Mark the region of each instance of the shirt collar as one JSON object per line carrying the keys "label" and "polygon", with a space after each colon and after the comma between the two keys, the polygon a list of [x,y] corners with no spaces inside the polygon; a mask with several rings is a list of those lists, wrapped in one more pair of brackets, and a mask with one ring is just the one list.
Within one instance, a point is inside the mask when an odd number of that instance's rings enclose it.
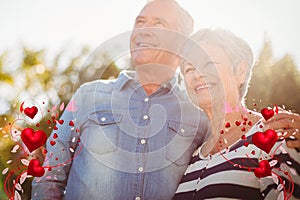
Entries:
{"label": "shirt collar", "polygon": [[[135,81],[134,79],[135,75],[135,71],[126,70],[122,70],[120,73],[119,77],[116,83],[116,87],[115,88],[119,91],[123,89],[127,83],[131,81]],[[178,86],[178,73],[176,72],[174,77],[166,83],[162,84],[161,89],[169,89],[167,90],[171,91],[176,87]]]}

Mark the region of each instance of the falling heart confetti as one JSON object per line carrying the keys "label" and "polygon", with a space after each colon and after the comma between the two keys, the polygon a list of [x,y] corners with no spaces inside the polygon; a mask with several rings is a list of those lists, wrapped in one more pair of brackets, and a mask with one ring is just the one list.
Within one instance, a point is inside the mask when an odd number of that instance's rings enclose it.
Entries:
{"label": "falling heart confetti", "polygon": [[33,107],[28,108],[30,107],[26,107],[24,110],[25,115],[26,115],[32,119],[34,118],[38,111],[37,107],[35,106],[31,106]]}
{"label": "falling heart confetti", "polygon": [[267,160],[263,160],[260,162],[258,167],[254,169],[254,173],[256,177],[260,178],[268,176],[271,176],[271,169],[268,161]]}
{"label": "falling heart confetti", "polygon": [[69,122],[69,126],[74,126],[74,122],[72,120]]}
{"label": "falling heart confetti", "polygon": [[236,126],[239,126],[241,123],[242,122],[236,121],[235,122]]}
{"label": "falling heart confetti", "polygon": [[26,128],[22,131],[21,136],[21,138],[22,140],[29,150],[31,152],[33,151],[44,144],[46,143],[47,137],[46,133],[41,130],[34,132],[34,130],[30,128]]}
{"label": "falling heart confetti", "polygon": [[278,135],[277,134],[274,130],[270,129],[269,129],[264,132],[257,132],[252,136],[252,140],[253,144],[267,153],[269,153],[272,148],[278,139]]}
{"label": "falling heart confetti", "polygon": [[263,116],[266,121],[274,116],[274,110],[272,109],[263,108],[261,111],[262,116]]}
{"label": "falling heart confetti", "polygon": [[44,168],[40,166],[40,161],[37,159],[32,159],[29,164],[27,174],[30,175],[37,177],[39,177],[43,176],[45,172]]}
{"label": "falling heart confetti", "polygon": [[230,127],[230,123],[228,121],[225,125],[225,128],[229,128]]}

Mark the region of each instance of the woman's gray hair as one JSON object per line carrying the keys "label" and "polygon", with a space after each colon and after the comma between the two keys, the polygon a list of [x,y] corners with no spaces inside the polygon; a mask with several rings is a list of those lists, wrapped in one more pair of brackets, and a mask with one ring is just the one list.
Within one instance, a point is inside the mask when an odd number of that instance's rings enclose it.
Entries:
{"label": "woman's gray hair", "polygon": [[191,38],[193,41],[200,45],[210,45],[217,46],[223,49],[229,57],[231,61],[234,74],[236,71],[237,66],[243,61],[246,61],[248,68],[246,74],[245,82],[241,85],[240,90],[240,97],[242,102],[247,93],[249,83],[251,78],[253,65],[254,65],[254,54],[253,50],[247,41],[237,36],[231,32],[227,30],[221,29],[213,29],[205,28],[201,29],[192,35]]}

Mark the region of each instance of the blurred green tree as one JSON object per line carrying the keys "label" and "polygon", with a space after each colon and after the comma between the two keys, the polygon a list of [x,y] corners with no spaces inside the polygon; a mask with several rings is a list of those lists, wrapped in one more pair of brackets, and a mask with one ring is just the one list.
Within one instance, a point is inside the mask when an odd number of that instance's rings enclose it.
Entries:
{"label": "blurred green tree", "polygon": [[277,61],[273,58],[271,42],[267,40],[265,40],[262,50],[258,56],[258,60],[253,69],[253,77],[252,77],[246,98],[246,104],[248,108],[255,109],[259,111],[264,107],[277,105],[281,107],[284,107],[294,112],[300,112],[300,73],[297,68],[291,56],[287,55]]}
{"label": "blurred green tree", "polygon": [[[25,94],[26,98],[34,99],[39,95],[44,94],[49,100],[47,107],[51,110],[55,107],[58,107],[63,103],[67,104],[74,92],[82,83],[98,79],[106,79],[115,77],[119,74],[120,70],[115,63],[109,57],[106,53],[99,55],[95,55],[90,61],[89,65],[85,66],[83,64],[90,52],[89,47],[82,47],[78,54],[71,57],[66,61],[62,62],[62,60],[66,60],[64,56],[65,50],[60,51],[55,55],[51,64],[46,64],[45,55],[45,50],[33,50],[23,47],[23,52],[20,65],[15,71],[7,72],[3,70],[6,67],[4,62],[9,52],[3,53],[0,57],[0,81],[2,90],[5,84],[11,85],[15,90],[14,99],[7,99],[5,94],[1,91],[0,98],[5,99],[11,105],[8,112],[0,116],[0,130],[2,134],[0,138],[0,172],[7,168],[12,168],[12,164],[6,161],[13,160],[17,160],[21,158],[27,158],[24,155],[12,154],[11,150],[16,143],[10,138],[9,122],[14,121],[16,116],[20,114],[19,107],[23,100],[19,97]],[[39,123],[39,129],[44,130],[48,136],[51,133],[53,126],[49,125],[48,120],[52,121],[51,116],[52,112],[43,112],[45,113],[42,119]],[[4,180],[8,176],[9,172],[0,176],[0,199],[6,199],[7,197],[3,188],[7,186],[12,187],[12,181],[19,174],[15,174],[9,181],[8,185],[3,185]],[[32,179],[27,179],[22,185],[24,192],[20,194],[22,199],[31,199],[31,183]],[[37,149],[34,154],[43,160],[43,152]],[[16,88],[16,82],[23,80],[24,84],[21,84],[21,88]],[[24,126],[36,129],[36,125],[30,125],[24,124]],[[58,117],[62,112],[59,108],[56,108]],[[14,169],[23,164],[18,162]],[[15,81],[16,76],[19,80]],[[61,63],[66,63],[62,66]]]}

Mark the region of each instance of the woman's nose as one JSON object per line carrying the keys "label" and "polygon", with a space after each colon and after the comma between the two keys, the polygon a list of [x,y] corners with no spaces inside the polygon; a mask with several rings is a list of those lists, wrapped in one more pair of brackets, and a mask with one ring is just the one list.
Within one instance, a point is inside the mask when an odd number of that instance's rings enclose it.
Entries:
{"label": "woman's nose", "polygon": [[194,75],[194,79],[201,79],[206,77],[205,73],[201,72],[200,71],[196,69],[195,71],[194,69],[193,77]]}

